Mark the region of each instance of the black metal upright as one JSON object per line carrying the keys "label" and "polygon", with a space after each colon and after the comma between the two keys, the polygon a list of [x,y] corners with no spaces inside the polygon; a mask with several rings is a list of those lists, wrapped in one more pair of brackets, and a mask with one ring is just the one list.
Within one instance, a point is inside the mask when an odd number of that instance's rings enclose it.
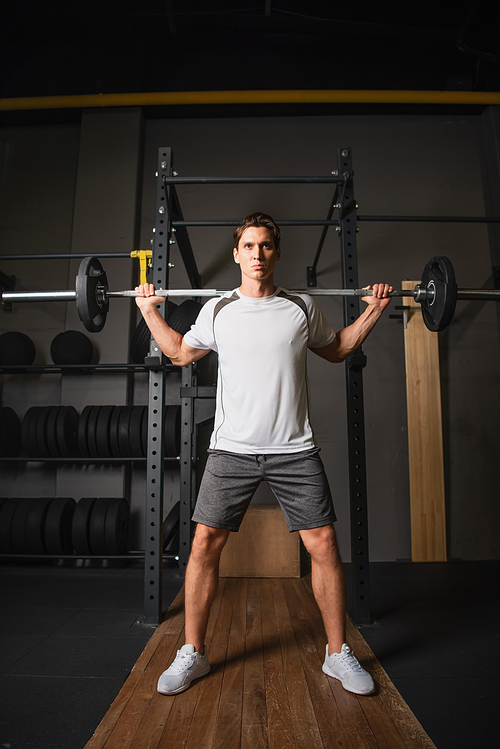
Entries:
{"label": "black metal upright", "polygon": [[[153,625],[160,624],[162,616],[163,497],[164,456],[163,419],[165,404],[165,365],[163,355],[155,341],[151,337],[149,361],[148,439],[147,450],[145,533],[144,623]],[[168,288],[171,219],[167,189],[162,179],[163,175],[172,176],[172,152],[170,148],[160,148],[158,153],[155,225],[152,259],[152,279],[157,288]],[[167,304],[159,306],[161,312],[165,317]]]}
{"label": "black metal upright", "polygon": [[[362,371],[366,363],[366,359],[361,347],[345,361],[347,405],[349,484],[351,535],[351,558],[353,593],[354,622],[359,625],[371,624],[370,603],[369,553],[366,465],[363,386]],[[352,152],[350,148],[339,148],[338,153],[338,175],[347,178],[340,192],[340,217],[339,228],[343,284],[343,288],[358,288],[357,241],[357,206],[354,198]],[[344,297],[344,325],[349,325],[360,315],[359,297]]]}
{"label": "black metal upright", "polygon": [[195,363],[182,368],[181,397],[181,440],[180,463],[180,517],[179,540],[179,568],[181,573],[185,572],[191,548],[191,517],[196,497],[196,440],[197,432],[195,424],[195,398],[197,379]]}

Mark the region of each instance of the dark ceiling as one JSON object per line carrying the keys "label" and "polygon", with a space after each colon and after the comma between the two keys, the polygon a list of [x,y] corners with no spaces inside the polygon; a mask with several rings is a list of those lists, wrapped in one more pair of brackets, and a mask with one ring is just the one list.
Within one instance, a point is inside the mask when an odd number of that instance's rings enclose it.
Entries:
{"label": "dark ceiling", "polygon": [[323,0],[1,0],[0,53],[3,74],[0,83],[0,98],[78,94],[261,89],[384,89],[500,91],[500,3],[496,0],[455,0],[388,3],[361,2],[341,3]]}

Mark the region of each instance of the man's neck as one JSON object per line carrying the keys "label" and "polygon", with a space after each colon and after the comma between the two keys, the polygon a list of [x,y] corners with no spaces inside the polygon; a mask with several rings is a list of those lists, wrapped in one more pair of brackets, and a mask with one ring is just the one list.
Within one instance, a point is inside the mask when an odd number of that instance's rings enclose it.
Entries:
{"label": "man's neck", "polygon": [[277,287],[274,284],[273,278],[258,280],[249,279],[243,276],[239,290],[243,296],[258,298],[270,296],[275,292]]}

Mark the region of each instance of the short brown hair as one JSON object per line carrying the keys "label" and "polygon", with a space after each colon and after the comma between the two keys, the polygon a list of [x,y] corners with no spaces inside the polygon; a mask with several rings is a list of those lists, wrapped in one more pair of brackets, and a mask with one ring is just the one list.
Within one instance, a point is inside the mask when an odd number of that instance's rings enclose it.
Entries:
{"label": "short brown hair", "polygon": [[263,227],[268,229],[272,235],[274,240],[275,248],[279,250],[280,244],[280,239],[281,233],[279,228],[270,215],[260,212],[255,212],[250,214],[244,219],[242,224],[236,229],[233,235],[234,242],[234,246],[237,250],[241,237],[246,230],[251,227]]}

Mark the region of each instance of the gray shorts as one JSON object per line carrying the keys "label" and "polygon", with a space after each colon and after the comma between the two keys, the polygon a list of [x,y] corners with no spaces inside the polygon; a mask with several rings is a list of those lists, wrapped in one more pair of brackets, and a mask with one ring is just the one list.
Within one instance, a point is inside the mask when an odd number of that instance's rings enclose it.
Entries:
{"label": "gray shorts", "polygon": [[209,450],[209,455],[202,480],[192,521],[212,527],[237,531],[253,496],[260,483],[266,481],[276,497],[284,514],[289,532],[310,529],[330,524],[336,520],[330,489],[318,448],[290,454],[273,454],[263,455],[241,454],[217,450]]}

